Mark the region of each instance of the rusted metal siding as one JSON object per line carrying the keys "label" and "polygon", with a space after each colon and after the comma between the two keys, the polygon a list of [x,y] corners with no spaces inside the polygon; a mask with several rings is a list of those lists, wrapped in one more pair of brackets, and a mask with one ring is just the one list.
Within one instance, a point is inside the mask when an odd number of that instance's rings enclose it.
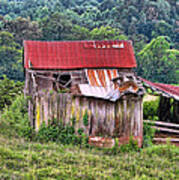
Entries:
{"label": "rusted metal siding", "polygon": [[[132,96],[125,97],[115,102],[94,98],[88,98],[80,96],[75,96],[71,94],[63,93],[48,93],[42,94],[36,97],[35,110],[35,129],[38,130],[43,121],[48,125],[48,120],[56,119],[64,125],[72,125],[72,121],[75,120],[75,125],[74,125],[76,132],[81,128],[83,129],[86,135],[91,136],[118,137],[123,138],[129,138],[130,136],[139,137],[140,141],[142,137],[142,123],[143,119],[142,114],[142,99],[137,97]],[[84,116],[86,112],[87,113],[88,121],[87,125],[84,122]]]}

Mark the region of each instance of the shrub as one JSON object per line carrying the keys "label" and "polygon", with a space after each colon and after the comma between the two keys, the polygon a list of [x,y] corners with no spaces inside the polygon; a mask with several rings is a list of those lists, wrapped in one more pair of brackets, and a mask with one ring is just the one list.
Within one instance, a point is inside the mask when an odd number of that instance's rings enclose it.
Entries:
{"label": "shrub", "polygon": [[60,123],[59,123],[55,120],[51,121],[50,120],[48,125],[47,125],[44,123],[43,122],[38,132],[35,137],[36,140],[42,142],[47,142],[52,141],[57,142],[63,144],[72,144],[76,145],[85,146],[87,145],[87,138],[86,136],[80,128],[78,131],[78,135],[75,134],[75,131],[74,126],[67,125],[65,126]]}
{"label": "shrub", "polygon": [[158,115],[157,112],[158,114],[159,99],[158,99],[154,101],[148,101],[144,102],[143,107],[143,111],[144,119],[148,119],[153,120],[153,119],[157,120]]}
{"label": "shrub", "polygon": [[149,124],[145,123],[143,125],[143,147],[153,146],[151,145],[154,143],[152,143],[155,133],[155,129],[154,129],[150,126],[153,124]]}
{"label": "shrub", "polygon": [[11,105],[11,104],[16,97],[18,95],[22,94],[23,88],[24,83],[23,85],[23,83],[18,81],[19,82],[13,82],[15,81],[8,79],[5,75],[1,81],[0,79],[0,110],[2,110],[7,104],[7,106]]}
{"label": "shrub", "polygon": [[27,103],[27,99],[25,99],[23,95],[20,95],[16,97],[16,98],[9,107],[7,106],[5,107],[1,117],[1,124],[3,124],[6,129],[4,130],[10,137],[11,135],[16,136],[23,137],[27,139],[32,139],[33,134],[33,130],[30,125],[29,119],[28,118]]}

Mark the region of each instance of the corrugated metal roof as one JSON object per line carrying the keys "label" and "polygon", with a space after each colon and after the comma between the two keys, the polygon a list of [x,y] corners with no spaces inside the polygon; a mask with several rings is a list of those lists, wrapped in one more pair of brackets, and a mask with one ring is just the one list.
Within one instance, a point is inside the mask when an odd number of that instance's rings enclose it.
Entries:
{"label": "corrugated metal roof", "polygon": [[97,69],[99,70],[91,69],[86,69],[86,76],[88,80],[88,83],[92,86],[100,86],[105,87],[110,86],[112,85],[112,81],[111,80],[118,77],[119,75],[118,70],[116,69]]}
{"label": "corrugated metal roof", "polygon": [[130,93],[130,94],[143,95],[144,93],[143,89],[139,88],[136,92],[132,86],[130,86],[123,91],[122,92],[118,89],[120,88],[113,89],[115,88],[109,86],[107,87],[92,86],[88,84],[80,84],[78,85],[80,92],[80,94],[87,97],[92,97],[99,98],[112,101],[114,102],[119,99],[124,95]]}
{"label": "corrugated metal roof", "polygon": [[115,101],[120,98],[120,93],[118,89],[116,89],[116,90],[110,87],[104,87],[92,86],[88,84],[79,84],[78,86],[80,90],[80,93],[84,96],[90,97],[101,98],[106,100]]}
{"label": "corrugated metal roof", "polygon": [[139,76],[140,80],[141,80],[149,87],[153,90],[159,92],[157,93],[164,95],[162,96],[170,97],[175,98],[173,99],[179,100],[179,86],[175,86],[167,84],[159,83],[154,83],[140,77]]}
{"label": "corrugated metal roof", "polygon": [[24,41],[24,64],[25,68],[42,69],[66,69],[87,68],[102,68],[106,67],[110,68],[131,68],[136,67],[136,62],[133,50],[132,45],[129,41],[121,41],[118,40],[114,41],[69,41],[55,42],[33,41]]}

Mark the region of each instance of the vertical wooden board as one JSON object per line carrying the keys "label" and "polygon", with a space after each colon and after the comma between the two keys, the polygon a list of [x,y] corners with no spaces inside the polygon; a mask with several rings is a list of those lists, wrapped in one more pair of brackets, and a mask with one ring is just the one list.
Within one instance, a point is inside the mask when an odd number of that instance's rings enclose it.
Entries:
{"label": "vertical wooden board", "polygon": [[123,101],[123,135],[126,136],[127,128],[128,124],[127,126],[127,101],[125,98]]}
{"label": "vertical wooden board", "polygon": [[50,93],[47,94],[48,104],[48,121],[51,121],[51,97]]}
{"label": "vertical wooden board", "polygon": [[106,128],[105,123],[107,122],[106,115],[106,101],[102,100],[97,100],[96,103],[96,112],[97,118],[96,118],[98,125],[99,134],[103,135],[104,137],[106,134]]}
{"label": "vertical wooden board", "polygon": [[50,97],[50,109],[51,115],[50,116],[50,120],[53,121],[54,117],[54,110],[53,97],[53,93]]}
{"label": "vertical wooden board", "polygon": [[132,123],[131,125],[132,122],[131,121],[132,111],[131,113],[132,107],[132,102],[129,98],[127,101],[127,128],[126,126],[127,132],[125,133],[129,136],[133,135],[132,134],[131,127]]}
{"label": "vertical wooden board", "polygon": [[89,103],[88,98],[86,98],[84,106],[87,111],[88,117],[88,125],[85,130],[86,135],[88,135],[89,137],[90,133],[91,123],[91,119],[92,113],[90,108],[89,110]]}
{"label": "vertical wooden board", "polygon": [[40,108],[39,97],[36,97],[36,110],[35,117],[36,115],[35,122],[35,130],[38,131],[40,127]]}
{"label": "vertical wooden board", "polygon": [[53,94],[51,94],[50,97],[50,113],[51,111],[50,116],[50,121],[53,121],[53,117],[54,116],[53,112],[54,114],[53,110],[54,106],[53,108]]}
{"label": "vertical wooden board", "polygon": [[57,122],[57,94],[56,92],[53,96],[53,117]]}
{"label": "vertical wooden board", "polygon": [[114,134],[115,120],[114,111],[115,113],[115,103],[111,102],[106,102],[108,103],[110,108],[109,113],[109,118],[110,116],[109,123],[109,136],[113,136]]}
{"label": "vertical wooden board", "polygon": [[66,124],[68,125],[72,125],[71,122],[71,113],[72,99],[72,95],[71,94],[67,94],[67,98],[66,102],[67,100],[66,109]]}
{"label": "vertical wooden board", "polygon": [[110,117],[111,119],[110,114],[110,105],[111,104],[107,103],[105,105],[105,113],[104,111],[105,115],[105,128],[104,126],[105,132],[107,136],[110,135]]}
{"label": "vertical wooden board", "polygon": [[[82,97],[81,96],[80,101],[81,115],[79,124],[80,128],[81,128],[83,129],[85,134],[88,135],[89,135],[90,127],[90,113],[88,107],[88,98],[84,97]],[[88,125],[85,125],[84,118],[87,113],[87,119],[88,117],[87,121]]]}
{"label": "vertical wooden board", "polygon": [[84,101],[85,97],[79,97],[79,110],[80,108],[79,118],[78,127],[84,131],[85,131],[85,127],[83,123],[83,118],[85,114],[84,103]]}
{"label": "vertical wooden board", "polygon": [[106,119],[106,101],[100,100],[96,100],[96,119],[98,126],[99,133],[104,136],[106,133],[106,125],[105,127]]}
{"label": "vertical wooden board", "polygon": [[44,96],[41,96],[40,101],[40,117],[41,125],[44,121]]}
{"label": "vertical wooden board", "polygon": [[109,125],[110,121],[108,112],[109,106],[108,102],[106,101],[101,100],[99,103],[100,103],[100,106],[98,106],[99,112],[99,118],[98,118],[102,128],[101,129],[103,135],[106,136],[107,136],[107,134],[109,130]]}
{"label": "vertical wooden board", "polygon": [[58,92],[57,94],[57,98],[56,96],[57,100],[57,120],[59,124],[60,121],[60,96]]}
{"label": "vertical wooden board", "polygon": [[114,127],[115,125],[114,130],[114,136],[117,137],[118,137],[119,133],[119,127],[120,123],[118,111],[119,107],[119,104],[117,100],[115,103],[115,113],[114,111],[115,115],[115,122]]}
{"label": "vertical wooden board", "polygon": [[139,136],[140,128],[141,128],[140,123],[140,102],[137,100],[135,104],[135,124],[136,122],[135,128],[136,126],[135,131],[135,136]]}
{"label": "vertical wooden board", "polygon": [[91,130],[92,132],[91,133],[92,135],[96,135],[97,132],[98,134],[98,124],[95,114],[96,114],[95,109],[96,103],[94,99],[90,99],[90,103],[89,103],[91,111],[92,116],[91,117],[91,122],[92,120],[91,126],[92,124]]}
{"label": "vertical wooden board", "polygon": [[119,137],[123,135],[123,129],[124,129],[123,125],[124,127],[123,123],[124,125],[123,118],[123,103],[120,99],[117,103],[118,104],[116,112],[117,116],[119,120],[119,128],[118,126],[119,130],[118,129],[119,133]]}
{"label": "vertical wooden board", "polygon": [[72,102],[70,114],[71,123],[73,126],[73,122],[76,117],[75,116],[75,97],[73,95],[72,100]]}
{"label": "vertical wooden board", "polygon": [[59,95],[59,110],[58,108],[60,121],[61,122],[63,123],[63,97],[61,92]]}
{"label": "vertical wooden board", "polygon": [[44,120],[46,125],[48,125],[48,98],[46,93],[44,96]]}
{"label": "vertical wooden board", "polygon": [[67,98],[66,95],[62,93],[62,114],[63,124],[66,125],[66,106],[67,100],[66,102]]}
{"label": "vertical wooden board", "polygon": [[75,125],[75,131],[77,134],[79,127],[79,123],[81,114],[80,107],[80,97],[75,97],[75,116],[76,120]]}
{"label": "vertical wooden board", "polygon": [[135,122],[133,121],[135,121],[134,117],[134,113],[135,105],[133,100],[131,100],[131,107],[130,105],[131,111],[131,121],[130,119],[131,123],[131,129],[130,129],[132,137],[133,136],[135,136]]}

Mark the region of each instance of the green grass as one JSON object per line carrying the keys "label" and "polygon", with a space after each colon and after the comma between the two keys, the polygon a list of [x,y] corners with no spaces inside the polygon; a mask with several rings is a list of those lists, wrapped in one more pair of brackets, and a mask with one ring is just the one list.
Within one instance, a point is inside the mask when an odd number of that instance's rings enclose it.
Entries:
{"label": "green grass", "polygon": [[0,179],[132,179],[136,180],[143,179],[179,179],[179,148],[169,145],[154,146],[144,149],[139,152],[121,153],[114,155],[108,155],[105,151],[93,148],[91,149],[81,149],[77,146],[70,145],[66,146],[54,143],[43,144],[32,142],[28,142],[23,139],[15,138],[8,138],[7,136],[0,134]]}
{"label": "green grass", "polygon": [[86,179],[93,180],[93,179],[140,180],[153,179],[168,180],[179,179],[179,148],[171,145],[163,145],[153,146],[146,148],[140,150],[142,151],[122,152],[118,153],[115,155],[111,155],[111,151],[94,148],[80,148],[79,146],[69,145],[64,145],[50,142],[42,144],[42,143],[27,141],[19,137],[16,129],[12,127],[12,122],[5,119],[4,120],[0,119],[0,180],[9,179],[26,179],[24,180],[57,179],[63,180],[70,179]]}

